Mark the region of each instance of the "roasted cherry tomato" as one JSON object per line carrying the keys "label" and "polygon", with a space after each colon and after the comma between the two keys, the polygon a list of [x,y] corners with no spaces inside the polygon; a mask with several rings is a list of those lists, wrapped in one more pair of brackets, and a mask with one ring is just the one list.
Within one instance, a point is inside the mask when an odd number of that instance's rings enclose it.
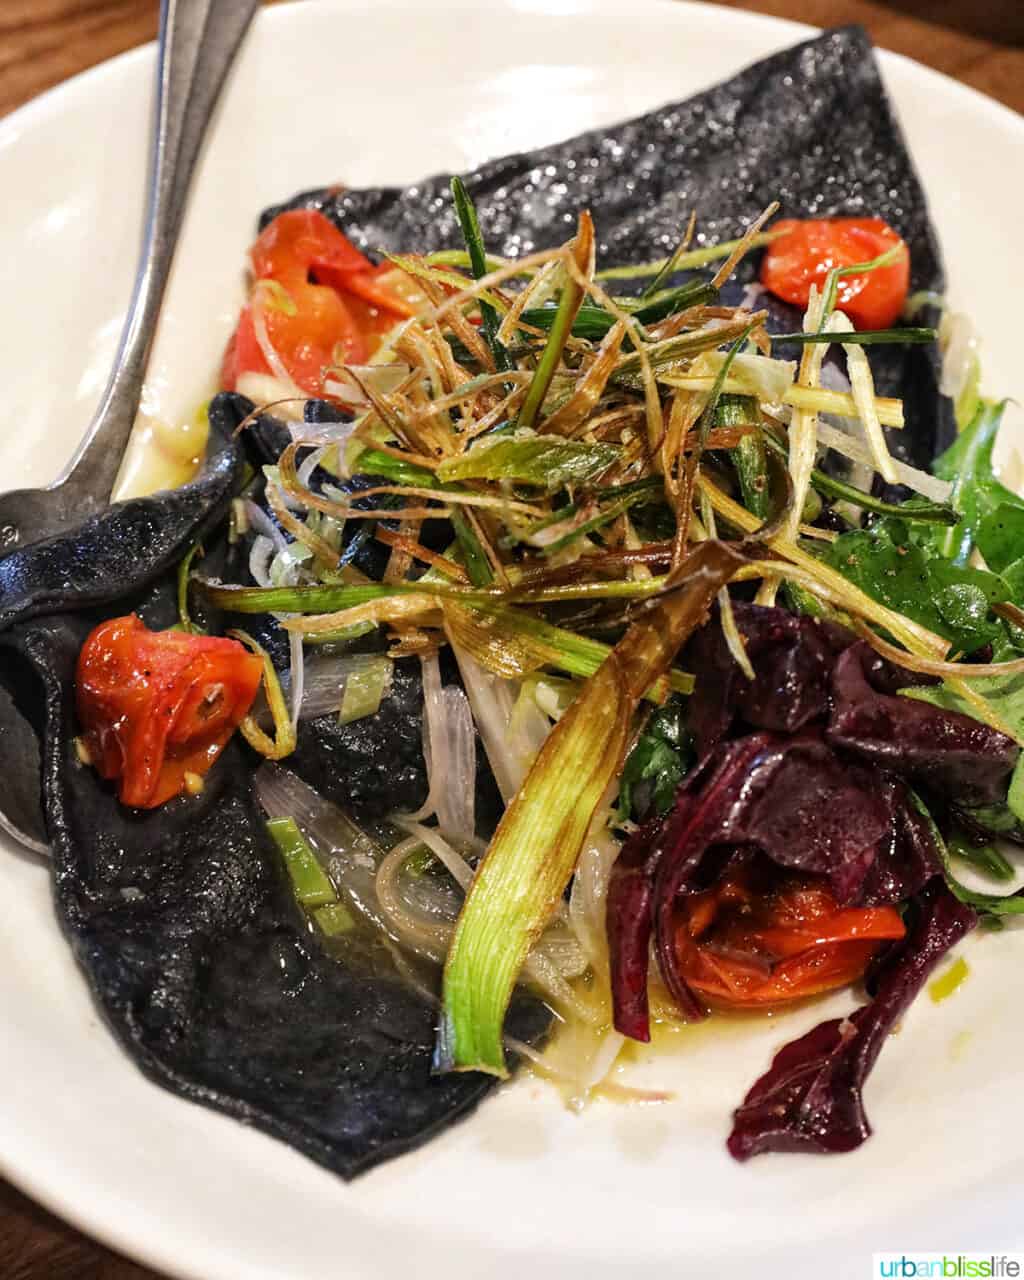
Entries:
{"label": "roasted cherry tomato", "polygon": [[[760,278],[765,288],[785,301],[806,308],[812,283],[822,288],[828,272],[835,267],[847,267],[875,259],[902,241],[898,234],[880,218],[835,218],[803,221],[787,220],[775,224],[773,230],[783,233],[768,246],[762,260]],[[905,248],[892,264],[857,275],[839,277],[836,304],[858,329],[881,329],[893,325],[903,309],[909,286],[910,254]]]}
{"label": "roasted cherry tomato", "polygon": [[787,876],[765,890],[748,868],[724,879],[712,889],[685,898],[676,938],[686,982],[711,1004],[740,1007],[778,1005],[848,984],[859,978],[882,942],[902,938],[906,929],[898,912],[892,907],[841,908],[824,885],[807,877]]}
{"label": "roasted cherry tomato", "polygon": [[266,329],[266,339],[291,379],[308,395],[322,395],[322,371],[332,363],[363,363],[375,348],[377,339],[401,318],[415,313],[412,305],[388,284],[394,270],[372,265],[322,213],[300,209],[283,212],[268,224],[249,252],[255,284],[253,294],[227,347],[221,371],[221,386],[234,390],[241,373],[273,373],[256,328],[260,317]]}
{"label": "roasted cherry tomato", "polygon": [[76,696],[81,735],[89,759],[103,778],[119,781],[119,798],[125,805],[153,809],[183,790],[188,782],[186,774],[203,775],[211,766],[254,701],[260,682],[263,663],[235,640],[170,631],[152,632],[133,614],[103,622],[91,632],[79,655],[76,674]]}

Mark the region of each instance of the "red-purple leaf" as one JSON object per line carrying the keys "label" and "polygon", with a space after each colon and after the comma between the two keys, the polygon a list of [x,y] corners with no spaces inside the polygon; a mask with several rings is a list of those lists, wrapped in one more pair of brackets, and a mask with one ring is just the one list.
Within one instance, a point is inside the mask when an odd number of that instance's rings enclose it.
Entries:
{"label": "red-purple leaf", "polygon": [[766,1152],[801,1151],[819,1153],[842,1153],[856,1148],[872,1133],[863,1105],[862,1088],[889,1033],[916,995],[937,963],[977,922],[974,911],[956,899],[939,879],[934,879],[915,902],[916,916],[904,940],[893,947],[878,970],[874,999],[847,1018],[827,1021],[782,1049],[736,1111],[727,1149],[739,1161]]}
{"label": "red-purple leaf", "polygon": [[832,676],[833,705],[826,733],[829,743],[869,762],[940,791],[946,799],[969,805],[997,804],[1005,799],[1008,782],[1020,750],[1007,736],[970,717],[909,698],[891,696],[872,686],[879,681],[873,670],[876,659],[871,649],[862,642],[846,650],[837,660]]}

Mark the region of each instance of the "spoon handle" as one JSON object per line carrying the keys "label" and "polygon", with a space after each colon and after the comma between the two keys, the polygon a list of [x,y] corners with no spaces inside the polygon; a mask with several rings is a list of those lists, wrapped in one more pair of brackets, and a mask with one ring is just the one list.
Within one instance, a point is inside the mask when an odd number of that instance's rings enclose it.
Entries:
{"label": "spoon handle", "polygon": [[260,0],[162,0],[144,239],[135,284],[112,373],[90,427],[56,485],[73,491],[85,507],[102,507],[108,502],[137,411],[148,357],[185,208],[187,192],[206,128],[228,71]]}

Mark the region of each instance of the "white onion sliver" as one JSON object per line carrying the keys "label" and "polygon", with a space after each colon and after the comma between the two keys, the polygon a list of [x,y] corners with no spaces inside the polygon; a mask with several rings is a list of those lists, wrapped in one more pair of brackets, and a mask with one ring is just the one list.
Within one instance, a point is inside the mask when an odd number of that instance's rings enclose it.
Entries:
{"label": "white onion sliver", "polygon": [[297,728],[303,699],[305,675],[303,641],[301,633],[290,631],[289,636],[290,666],[291,703],[291,721],[293,729]]}
{"label": "white onion sliver", "polygon": [[569,923],[595,971],[607,973],[608,957],[606,934],[606,904],[611,872],[620,850],[620,845],[608,828],[609,811],[603,805],[596,813],[578,861],[570,895],[569,910]]}
{"label": "white onion sliver", "polygon": [[269,337],[265,317],[265,308],[258,303],[254,303],[251,308],[254,334],[261,351],[275,378],[279,381],[289,397],[307,398],[291,377]]}
{"label": "white onion sliver", "polygon": [[264,509],[251,499],[246,499],[244,504],[246,513],[251,525],[256,531],[269,539],[273,544],[276,551],[282,551],[286,549],[287,543],[281,530],[276,523]]}
{"label": "white onion sliver", "polygon": [[969,317],[963,313],[946,311],[943,316],[940,331],[942,354],[940,393],[958,400],[969,379],[978,356],[978,338],[973,324]]}
{"label": "white onion sliver", "polygon": [[332,859],[332,875],[335,863],[373,871],[382,854],[373,841],[339,808],[326,800],[289,770],[270,762],[263,762],[254,775],[254,786],[257,797],[269,818],[290,817],[297,823],[317,852]]}
{"label": "white onion sliver", "polygon": [[515,684],[494,675],[481,666],[469,653],[453,642],[451,646],[456,657],[476,725],[502,798],[507,805],[520,786],[526,773],[515,756],[508,742],[508,731],[516,694]]}
{"label": "white onion sliver", "polygon": [[429,828],[403,815],[395,815],[393,820],[402,829],[408,832],[431,851],[445,867],[464,891],[468,890],[473,874],[472,869],[466,861],[441,835],[436,829]]}
{"label": "white onion sliver", "polygon": [[463,690],[454,685],[443,689],[444,720],[441,729],[447,739],[448,773],[439,777],[437,795],[438,801],[436,810],[440,828],[449,838],[471,843],[475,835],[476,732],[469,702]]}
{"label": "white onion sliver", "polygon": [[312,445],[345,445],[357,425],[355,421],[314,423],[302,421],[290,424],[289,429],[293,443]]}
{"label": "white onion sliver", "polygon": [[407,815],[412,821],[418,821],[437,813],[442,779],[448,770],[447,739],[443,731],[444,704],[438,657],[436,653],[421,658],[423,702],[422,743],[428,778],[428,794],[424,803],[419,809]]}
{"label": "white onion sliver", "polygon": [[312,474],[323,458],[327,451],[329,445],[322,445],[313,450],[297,470],[297,478],[300,484],[305,488],[309,487]]}
{"label": "white onion sliver", "polygon": [[265,588],[270,586],[269,566],[271,560],[275,553],[275,546],[269,538],[262,534],[258,534],[251,545],[248,564],[250,575],[256,584]]}
{"label": "white onion sliver", "polygon": [[415,822],[436,813],[441,830],[448,838],[471,843],[475,835],[476,736],[470,704],[461,688],[442,686],[438,658],[435,654],[421,659],[424,697],[423,748],[428,775],[428,795],[423,806],[408,817]]}
{"label": "white onion sliver", "polygon": [[[947,482],[898,460],[894,458],[894,470],[898,482],[905,485],[934,502],[947,502],[953,486]],[[862,439],[822,423],[818,431],[819,443],[832,449],[853,461],[872,465],[872,454]]]}

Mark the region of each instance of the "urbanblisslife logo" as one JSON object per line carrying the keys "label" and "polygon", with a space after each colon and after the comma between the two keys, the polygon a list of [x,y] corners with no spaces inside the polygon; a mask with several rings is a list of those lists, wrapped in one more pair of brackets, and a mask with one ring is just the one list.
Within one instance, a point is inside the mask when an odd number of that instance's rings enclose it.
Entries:
{"label": "urbanblisslife logo", "polygon": [[872,1276],[884,1280],[930,1280],[935,1277],[944,1280],[995,1280],[1024,1277],[1024,1253],[1001,1254],[979,1252],[975,1253],[898,1253],[875,1254]]}

